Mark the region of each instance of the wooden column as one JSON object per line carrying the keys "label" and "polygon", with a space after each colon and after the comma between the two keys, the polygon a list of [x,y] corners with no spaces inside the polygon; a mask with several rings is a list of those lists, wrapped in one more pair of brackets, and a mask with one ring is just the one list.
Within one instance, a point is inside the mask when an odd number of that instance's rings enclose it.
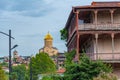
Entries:
{"label": "wooden column", "polygon": [[94,10],[95,18],[95,23],[97,26],[97,21],[98,23],[97,19],[98,21],[97,16],[98,11],[96,10]]}
{"label": "wooden column", "polygon": [[96,32],[95,37],[96,42],[95,40],[96,43],[96,47],[95,45],[96,49],[96,59],[98,59],[98,34]]}
{"label": "wooden column", "polygon": [[112,59],[114,59],[114,33],[111,34],[112,42]]}
{"label": "wooden column", "polygon": [[76,45],[77,44],[76,48],[77,58],[79,62],[79,37],[78,24],[78,16],[79,12],[77,11],[75,12],[76,16],[76,26],[75,24],[76,27],[77,39]]}
{"label": "wooden column", "polygon": [[114,10],[112,9],[110,10],[111,16],[111,24],[113,24],[113,19],[114,21],[113,16]]}

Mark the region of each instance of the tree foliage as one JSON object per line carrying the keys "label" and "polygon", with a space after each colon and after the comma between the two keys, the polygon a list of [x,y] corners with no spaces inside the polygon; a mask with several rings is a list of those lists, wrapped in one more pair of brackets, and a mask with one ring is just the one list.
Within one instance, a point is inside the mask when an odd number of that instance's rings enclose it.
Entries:
{"label": "tree foliage", "polygon": [[12,75],[11,73],[12,80],[17,80],[15,79],[20,80],[26,80],[26,78],[27,70],[25,65],[19,65],[17,66],[13,66],[12,69]]}
{"label": "tree foliage", "polygon": [[51,75],[43,76],[42,80],[66,80],[68,79],[63,76],[57,75],[59,74],[56,74],[52,75],[54,74]]}
{"label": "tree foliage", "polygon": [[68,33],[66,29],[65,28],[61,30],[60,29],[61,36],[61,40],[63,40],[67,41],[67,37]]}
{"label": "tree foliage", "polygon": [[72,59],[73,59],[75,55],[75,51],[72,51],[66,54],[66,64],[65,62],[66,68],[66,73],[65,71],[64,76],[59,76],[57,75],[56,77],[56,75],[44,77],[43,80],[94,80],[92,79],[97,80],[115,80],[117,79],[114,77],[111,79],[110,78],[108,79],[105,78],[107,76],[104,76],[104,77],[105,79],[103,79],[103,77],[99,79],[96,77],[98,76],[102,73],[108,74],[111,73],[112,69],[110,65],[105,64],[101,61],[93,61],[88,58],[90,57],[88,57],[84,54],[83,53],[80,57],[80,62],[78,63],[74,63]]}
{"label": "tree foliage", "polygon": [[50,57],[49,57],[47,53],[44,53],[42,52],[38,54],[37,53],[35,57],[32,57],[32,62],[31,60],[32,67],[33,79],[36,80],[37,79],[37,75],[40,74],[45,74],[54,73],[56,69],[56,67],[54,63]]}
{"label": "tree foliage", "polygon": [[104,73],[99,74],[97,77],[93,78],[93,80],[118,80],[116,75],[115,75],[111,73],[106,73],[108,74]]}
{"label": "tree foliage", "polygon": [[3,71],[1,65],[0,67],[0,80],[7,80],[7,78],[5,74],[4,69]]}
{"label": "tree foliage", "polygon": [[7,67],[8,67],[8,63],[4,62],[2,63],[0,63],[0,66]]}
{"label": "tree foliage", "polygon": [[66,52],[65,55],[66,56],[65,65],[66,66],[72,63],[73,63],[73,59],[75,56],[76,52],[77,51],[73,50],[70,52]]}
{"label": "tree foliage", "polygon": [[66,76],[67,78],[67,80],[92,80],[94,76],[95,77],[96,77],[102,72],[108,73],[112,71],[111,67],[107,65],[100,61],[91,61],[85,54],[83,55],[82,55],[80,59],[80,63],[76,64],[77,63],[72,63],[66,66],[65,78]]}

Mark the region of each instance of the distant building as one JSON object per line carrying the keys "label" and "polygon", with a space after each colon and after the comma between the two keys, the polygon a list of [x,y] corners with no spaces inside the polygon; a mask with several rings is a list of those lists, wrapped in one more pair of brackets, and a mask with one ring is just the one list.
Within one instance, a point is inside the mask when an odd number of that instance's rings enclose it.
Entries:
{"label": "distant building", "polygon": [[4,57],[0,57],[0,63],[3,63],[4,61]]}
{"label": "distant building", "polygon": [[18,58],[18,53],[15,49],[15,51],[13,51],[13,58]]}
{"label": "distant building", "polygon": [[20,56],[16,50],[13,52],[13,61],[12,62],[13,66],[15,66],[19,64],[24,64],[28,65],[30,61],[30,56]]}
{"label": "distant building", "polygon": [[47,53],[50,57],[55,56],[58,54],[58,51],[56,47],[53,47],[53,37],[50,35],[49,31],[47,35],[45,35],[44,42],[44,47],[39,50],[39,52],[43,52]]}
{"label": "distant building", "polygon": [[46,36],[45,34],[44,41],[44,47],[39,50],[39,52],[44,52],[48,54],[55,63],[57,68],[58,68],[58,69],[63,67],[64,65],[65,56],[64,53],[59,53],[57,48],[55,47],[53,47],[53,38],[49,32],[48,32]]}
{"label": "distant building", "polygon": [[59,69],[64,67],[65,55],[64,53],[58,53],[57,58],[57,66]]}

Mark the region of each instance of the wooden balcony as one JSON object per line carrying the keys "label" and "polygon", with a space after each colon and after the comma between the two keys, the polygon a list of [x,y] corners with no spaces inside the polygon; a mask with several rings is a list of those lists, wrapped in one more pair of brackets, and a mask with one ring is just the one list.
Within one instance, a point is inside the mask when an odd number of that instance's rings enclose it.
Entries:
{"label": "wooden balcony", "polygon": [[120,63],[120,53],[86,53],[89,57],[91,60],[101,60],[105,62],[116,62]]}
{"label": "wooden balcony", "polygon": [[98,25],[94,24],[90,23],[92,24],[79,24],[79,30],[120,30],[120,23],[118,24],[96,24]]}

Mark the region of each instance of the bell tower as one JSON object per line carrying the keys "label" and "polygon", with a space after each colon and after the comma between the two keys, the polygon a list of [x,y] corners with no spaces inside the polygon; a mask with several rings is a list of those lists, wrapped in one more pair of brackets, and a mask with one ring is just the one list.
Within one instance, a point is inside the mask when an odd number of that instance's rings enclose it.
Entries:
{"label": "bell tower", "polygon": [[48,32],[44,39],[44,47],[47,47],[52,48],[53,46],[53,38],[49,32]]}
{"label": "bell tower", "polygon": [[53,38],[49,32],[45,35],[44,40],[44,47],[40,49],[39,48],[39,52],[44,52],[48,54],[49,56],[53,56],[57,55],[58,51],[56,47],[53,47]]}

